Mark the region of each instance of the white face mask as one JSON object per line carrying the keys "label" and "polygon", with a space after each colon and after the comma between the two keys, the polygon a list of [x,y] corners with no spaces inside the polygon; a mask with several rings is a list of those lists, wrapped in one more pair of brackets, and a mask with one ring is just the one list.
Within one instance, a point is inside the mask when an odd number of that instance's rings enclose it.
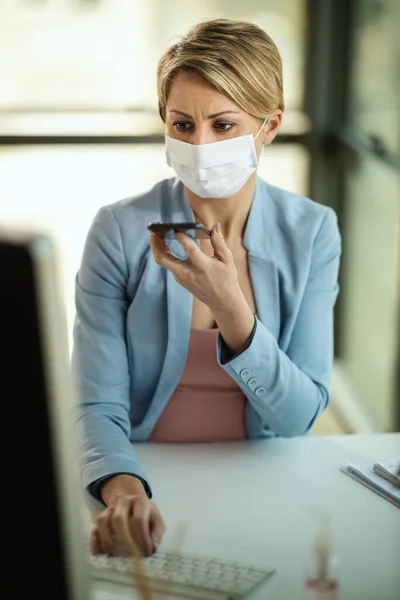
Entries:
{"label": "white face mask", "polygon": [[258,159],[254,143],[268,119],[268,116],[264,121],[255,137],[251,134],[246,135],[201,145],[194,145],[166,136],[166,156],[167,164],[172,167],[183,184],[195,194],[202,198],[227,198],[241,189],[251,175],[258,168]]}

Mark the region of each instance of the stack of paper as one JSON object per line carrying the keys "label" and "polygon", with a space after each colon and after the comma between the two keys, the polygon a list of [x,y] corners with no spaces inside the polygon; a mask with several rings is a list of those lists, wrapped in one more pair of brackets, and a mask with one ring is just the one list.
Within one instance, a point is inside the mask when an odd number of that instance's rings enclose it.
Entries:
{"label": "stack of paper", "polygon": [[374,471],[379,475],[383,477],[396,486],[400,487],[400,457],[383,461],[377,461],[374,465]]}
{"label": "stack of paper", "polygon": [[364,485],[368,487],[394,504],[400,508],[400,457],[372,463],[366,463],[358,464],[350,463],[341,470],[346,473]]}

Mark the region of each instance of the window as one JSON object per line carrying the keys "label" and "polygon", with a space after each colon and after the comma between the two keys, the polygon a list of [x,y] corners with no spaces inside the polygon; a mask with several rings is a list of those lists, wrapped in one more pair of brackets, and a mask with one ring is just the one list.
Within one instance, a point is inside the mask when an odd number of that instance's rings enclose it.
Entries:
{"label": "window", "polygon": [[362,134],[372,136],[379,140],[379,144],[389,152],[400,157],[400,38],[399,34],[400,20],[400,3],[396,0],[365,0],[356,2],[353,53],[351,68],[352,93],[350,101],[350,114],[352,125]]}
{"label": "window", "polygon": [[283,58],[285,94],[287,111],[284,121],[284,130],[301,131],[307,126],[302,114],[305,53],[305,0],[284,0],[233,2],[226,0],[204,0],[200,3],[177,0],[102,0],[94,1],[60,0],[22,1],[3,0],[0,4],[0,81],[4,82],[0,89],[0,134],[37,135],[67,134],[90,135],[153,135],[162,133],[162,124],[158,116],[156,86],[156,71],[158,60],[167,47],[176,42],[191,26],[204,19],[222,17],[250,20],[265,28],[277,44]]}
{"label": "window", "polygon": [[347,172],[347,188],[344,219],[346,237],[344,247],[344,267],[342,291],[343,317],[339,335],[343,337],[341,361],[345,375],[351,383],[360,405],[370,417],[375,429],[385,431],[392,430],[396,419],[397,385],[396,377],[397,373],[400,293],[400,175],[390,167],[372,157],[366,156],[360,159],[358,165]]}

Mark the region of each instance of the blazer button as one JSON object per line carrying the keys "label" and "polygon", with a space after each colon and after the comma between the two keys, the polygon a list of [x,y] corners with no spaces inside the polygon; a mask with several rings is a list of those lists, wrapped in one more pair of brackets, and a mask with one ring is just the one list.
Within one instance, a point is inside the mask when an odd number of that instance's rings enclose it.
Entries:
{"label": "blazer button", "polygon": [[248,384],[249,388],[253,390],[256,386],[259,380],[258,379],[253,377],[254,378],[249,379]]}
{"label": "blazer button", "polygon": [[266,391],[267,390],[263,387],[259,387],[255,390],[255,394],[259,396],[263,395]]}
{"label": "blazer button", "polygon": [[246,379],[250,374],[250,373],[249,369],[244,369],[240,372],[240,376],[242,379]]}

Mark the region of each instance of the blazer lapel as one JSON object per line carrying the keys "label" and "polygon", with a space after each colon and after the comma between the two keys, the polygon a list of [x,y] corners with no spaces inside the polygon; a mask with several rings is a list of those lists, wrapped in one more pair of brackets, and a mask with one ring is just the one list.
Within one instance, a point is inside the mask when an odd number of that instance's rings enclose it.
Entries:
{"label": "blazer lapel", "polygon": [[[164,402],[158,406],[158,412],[161,413],[179,381],[184,369],[190,337],[190,330],[192,311],[193,297],[187,290],[176,281],[171,271],[166,268],[166,290],[167,312],[168,344],[162,369],[160,375],[156,392],[162,396]],[[194,220],[194,214],[184,194],[183,186],[181,186],[181,193],[178,193],[174,203],[168,206],[164,205],[161,214],[161,221],[166,222],[189,222]],[[182,259],[187,256],[179,243],[172,238],[168,238],[167,242],[171,249],[178,258]]]}
{"label": "blazer lapel", "polygon": [[243,239],[243,244],[248,253],[249,270],[254,294],[258,317],[261,322],[265,325],[278,342],[281,326],[280,308],[279,275],[270,244],[271,236],[270,237],[271,208],[268,201],[269,197],[261,188],[263,182],[256,177],[255,193]]}
{"label": "blazer lapel", "polygon": [[278,273],[275,263],[267,260],[254,254],[248,253],[250,275],[254,294],[258,317],[261,322],[265,325],[278,342],[281,328],[279,304],[280,305]]}

